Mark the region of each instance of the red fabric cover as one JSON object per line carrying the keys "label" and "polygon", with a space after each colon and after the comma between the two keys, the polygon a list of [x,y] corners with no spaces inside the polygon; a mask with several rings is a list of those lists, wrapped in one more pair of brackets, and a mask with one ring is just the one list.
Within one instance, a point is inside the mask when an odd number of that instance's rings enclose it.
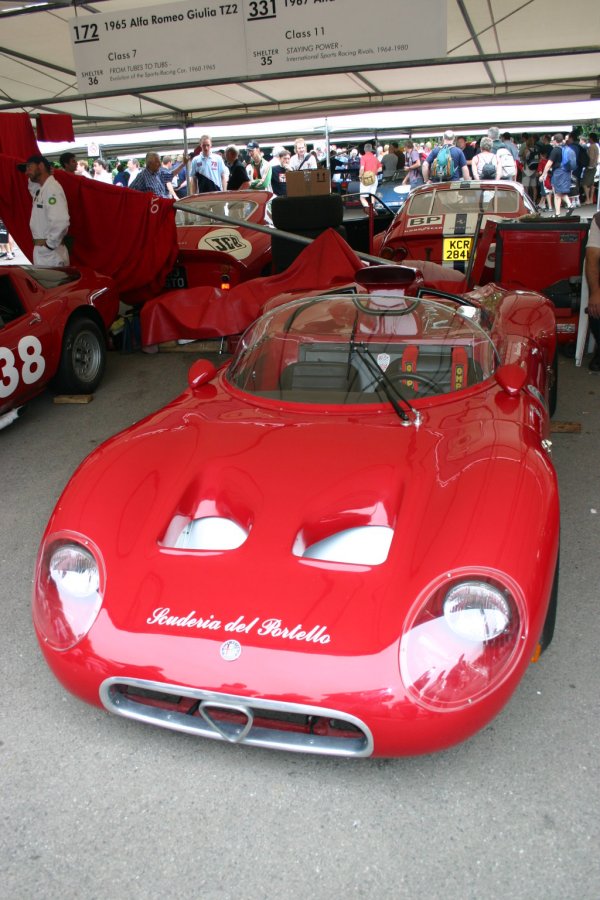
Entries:
{"label": "red fabric cover", "polygon": [[246,281],[227,291],[209,287],[192,288],[168,292],[146,303],[141,312],[142,345],[146,346],[178,339],[207,339],[241,333],[260,315],[263,305],[272,297],[290,290],[324,290],[353,281],[355,273],[365,265],[342,238],[330,228],[321,235],[297,257],[289,268],[278,274]]}
{"label": "red fabric cover", "polygon": [[37,137],[39,141],[58,142],[71,142],[75,140],[72,119],[71,115],[65,114],[41,113],[36,116],[36,123]]}
{"label": "red fabric cover", "polygon": [[40,152],[28,113],[13,113],[5,112],[0,114],[0,153],[16,157],[18,162],[23,162],[29,157]]}
{"label": "red fabric cover", "polygon": [[[70,250],[70,262],[76,266],[86,266],[113,278],[124,302],[133,305],[143,302],[161,290],[177,256],[177,241],[174,210],[170,200],[155,198],[152,194],[133,191],[55,169],[52,173],[65,190],[71,221],[69,233],[73,240]],[[4,186],[0,196],[0,216],[24,253],[32,260],[33,248],[29,224],[32,200],[27,187],[27,176],[16,170],[17,159],[0,155],[0,183]]]}
{"label": "red fabric cover", "polygon": [[456,294],[462,294],[468,290],[467,282],[465,274],[449,267],[436,263],[430,261],[405,259],[402,263],[403,266],[419,270],[422,274],[427,287]]}

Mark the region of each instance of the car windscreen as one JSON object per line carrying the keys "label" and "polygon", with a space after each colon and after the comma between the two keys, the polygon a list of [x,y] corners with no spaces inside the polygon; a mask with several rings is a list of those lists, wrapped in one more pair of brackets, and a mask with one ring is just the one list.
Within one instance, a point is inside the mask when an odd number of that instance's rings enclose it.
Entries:
{"label": "car windscreen", "polygon": [[392,391],[411,403],[418,399],[448,394],[471,387],[489,378],[497,364],[496,351],[488,333],[476,321],[477,311],[453,301],[439,301],[377,294],[356,294],[313,297],[294,301],[271,311],[262,317],[246,332],[226,373],[226,380],[234,387],[253,396],[293,403],[328,404],[379,404],[387,402]]}
{"label": "car windscreen", "polygon": [[479,186],[436,189],[418,192],[409,199],[407,213],[409,217],[422,216],[435,216],[453,214],[480,213],[508,215],[518,215],[522,205],[520,193],[514,189],[497,186]]}
{"label": "car windscreen", "polygon": [[258,208],[258,204],[252,200],[211,198],[210,200],[205,200],[200,197],[195,197],[179,204],[177,208],[176,225],[205,227],[209,224],[222,224],[219,219],[211,219],[211,213],[226,217],[234,222],[243,222],[248,220],[254,211]]}

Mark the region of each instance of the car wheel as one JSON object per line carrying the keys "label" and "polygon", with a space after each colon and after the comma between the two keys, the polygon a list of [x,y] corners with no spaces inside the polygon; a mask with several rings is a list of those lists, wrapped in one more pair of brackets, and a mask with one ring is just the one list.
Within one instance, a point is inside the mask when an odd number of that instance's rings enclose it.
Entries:
{"label": "car wheel", "polygon": [[56,378],[56,386],[60,391],[73,393],[92,393],[101,381],[106,361],[106,344],[101,330],[95,322],[88,318],[80,318],[68,323],[64,334],[60,362]]}
{"label": "car wheel", "polygon": [[344,208],[341,197],[336,194],[292,197],[274,197],[272,204],[272,215],[273,223],[278,229],[296,232],[299,229],[318,229],[323,230],[329,227],[337,227],[342,225]]}
{"label": "car wheel", "polygon": [[549,393],[549,411],[550,417],[554,416],[557,407],[558,391],[558,352],[555,353],[551,368],[551,383]]}
{"label": "car wheel", "polygon": [[549,606],[540,639],[540,649],[543,654],[552,641],[555,628],[557,610],[559,575],[560,551],[559,549],[556,565]]}

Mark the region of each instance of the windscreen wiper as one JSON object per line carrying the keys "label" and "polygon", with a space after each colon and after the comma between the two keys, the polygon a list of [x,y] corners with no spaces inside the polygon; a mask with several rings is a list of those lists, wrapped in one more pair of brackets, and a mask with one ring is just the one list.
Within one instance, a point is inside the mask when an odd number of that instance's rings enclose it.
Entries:
{"label": "windscreen wiper", "polygon": [[394,410],[403,423],[408,424],[412,421],[417,427],[420,423],[420,414],[411,404],[378,364],[376,359],[365,343],[352,341],[350,350],[357,353],[374,379],[377,390],[382,389]]}

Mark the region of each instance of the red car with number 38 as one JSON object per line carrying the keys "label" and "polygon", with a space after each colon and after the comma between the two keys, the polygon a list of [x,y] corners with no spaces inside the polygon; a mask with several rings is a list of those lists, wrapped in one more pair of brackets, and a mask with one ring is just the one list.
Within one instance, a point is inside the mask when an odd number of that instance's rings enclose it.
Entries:
{"label": "red car with number 38", "polygon": [[416,271],[395,266],[396,288],[369,287],[362,276],[342,293],[304,297],[271,308],[247,330],[231,363],[217,371],[209,361],[198,360],[190,369],[188,389],[168,406],[108,441],[82,463],[63,493],[43,537],[35,575],[33,618],[43,653],[58,679],[80,698],[131,719],[218,740],[279,749],[357,757],[428,753],[462,741],[486,725],[509,699],[531,660],[552,639],[557,589],[559,516],[556,476],[549,455],[549,398],[556,343],[552,305],[538,294],[505,292],[493,284],[461,297],[430,291]]}
{"label": "red car with number 38", "polygon": [[0,272],[0,428],[16,418],[16,409],[40,393],[52,380],[59,390],[68,393],[92,393],[98,385],[103,375],[106,358],[106,330],[114,320],[119,308],[119,297],[110,278],[85,269],[6,266]]}

